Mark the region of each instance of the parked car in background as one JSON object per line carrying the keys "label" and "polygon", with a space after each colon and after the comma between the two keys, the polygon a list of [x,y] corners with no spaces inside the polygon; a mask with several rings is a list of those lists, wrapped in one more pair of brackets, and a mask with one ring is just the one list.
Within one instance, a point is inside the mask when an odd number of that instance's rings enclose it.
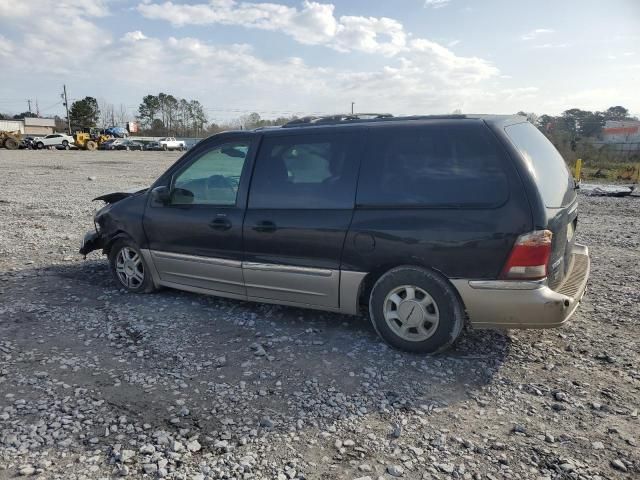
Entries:
{"label": "parked car in background", "polygon": [[156,151],[163,150],[163,148],[159,141],[152,141],[144,144],[144,150],[151,151]]}
{"label": "parked car in background", "polygon": [[33,143],[37,149],[42,149],[46,147],[52,147],[61,146],[65,149],[74,144],[74,137],[63,133],[54,133],[56,134],[51,134],[44,137],[37,137],[33,139]]}
{"label": "parked car in background", "polygon": [[116,138],[105,141],[99,145],[99,150],[116,150],[118,146],[125,142],[125,139]]}
{"label": "parked car in background", "polygon": [[186,149],[186,142],[179,140],[177,140],[173,137],[166,137],[159,140],[159,144],[161,145],[162,150],[181,150],[181,151]]}
{"label": "parked car in background", "polygon": [[144,149],[144,145],[142,142],[125,139],[120,142],[115,143],[112,149],[115,150],[137,150],[141,151]]}
{"label": "parked car in background", "polygon": [[26,136],[28,137],[23,137],[19,145],[20,150],[21,149],[33,149],[37,147],[35,147],[34,138],[30,136]]}
{"label": "parked car in background", "polygon": [[366,307],[375,330],[391,346],[413,352],[436,353],[450,346],[462,331],[466,319],[479,328],[546,328],[562,326],[576,311],[585,291],[590,269],[588,248],[574,241],[579,209],[574,181],[561,155],[538,129],[523,117],[453,115],[420,117],[360,119],[349,116],[293,121],[277,129],[229,132],[212,136],[189,151],[149,188],[132,193],[118,192],[96,198],[108,204],[94,215],[95,229],[85,236],[79,253],[100,249],[107,254],[115,282],[131,292],[149,292],[162,286],[226,297],[355,314]]}

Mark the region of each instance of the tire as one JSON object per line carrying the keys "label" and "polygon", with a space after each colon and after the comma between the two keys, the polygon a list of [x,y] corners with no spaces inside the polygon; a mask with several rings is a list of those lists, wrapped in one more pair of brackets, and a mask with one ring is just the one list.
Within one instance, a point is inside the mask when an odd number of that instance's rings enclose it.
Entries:
{"label": "tire", "polygon": [[69,142],[67,140],[63,140],[61,144],[65,149],[65,150],[69,148]]}
{"label": "tire", "polygon": [[9,150],[15,150],[19,148],[19,142],[18,142],[14,139],[9,137],[5,139],[4,143],[4,147]]}
{"label": "tire", "polygon": [[168,150],[168,146],[167,145],[163,145],[162,148],[165,152],[166,151]]}
{"label": "tire", "polygon": [[89,151],[94,151],[96,150],[98,146],[96,142],[91,140],[87,140],[85,144],[85,149]]}
{"label": "tire", "polygon": [[39,149],[43,149],[44,147],[44,146],[43,142],[39,142],[36,144],[36,148]]}
{"label": "tire", "polygon": [[380,277],[373,287],[369,301],[369,312],[372,323],[379,336],[392,347],[415,353],[436,354],[449,348],[459,336],[464,324],[464,308],[455,290],[444,277],[432,271],[417,267],[403,266],[392,269]]}
{"label": "tire", "polygon": [[150,270],[144,258],[136,244],[132,241],[127,239],[121,239],[116,241],[109,251],[109,264],[112,275],[118,286],[125,289],[129,292],[136,293],[149,293],[155,290]]}

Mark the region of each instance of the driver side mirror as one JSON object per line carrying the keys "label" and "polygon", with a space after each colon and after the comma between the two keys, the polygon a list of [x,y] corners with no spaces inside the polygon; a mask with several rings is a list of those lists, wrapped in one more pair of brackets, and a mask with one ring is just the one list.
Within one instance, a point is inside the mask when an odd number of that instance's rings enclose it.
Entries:
{"label": "driver side mirror", "polygon": [[166,205],[170,203],[171,197],[171,193],[169,187],[165,186],[158,186],[151,191],[151,198],[154,203],[162,205]]}

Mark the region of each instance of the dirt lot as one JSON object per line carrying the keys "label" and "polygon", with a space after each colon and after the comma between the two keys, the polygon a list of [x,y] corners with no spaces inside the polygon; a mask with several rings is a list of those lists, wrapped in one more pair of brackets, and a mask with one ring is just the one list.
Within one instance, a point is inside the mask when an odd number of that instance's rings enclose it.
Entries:
{"label": "dirt lot", "polygon": [[593,266],[589,290],[582,307],[569,325],[558,330],[510,332],[468,331],[451,352],[435,357],[414,356],[391,350],[379,341],[366,318],[226,300],[168,290],[149,295],[130,295],[119,290],[109,276],[105,260],[95,252],[85,261],[77,254],[80,238],[92,225],[92,197],[120,188],[148,184],[178,157],[178,153],[0,151],[0,480],[26,475],[56,479],[106,478],[251,479],[461,478],[466,479],[607,479],[640,477],[640,383],[638,334],[640,313],[640,199],[582,198],[578,239],[591,247]]}

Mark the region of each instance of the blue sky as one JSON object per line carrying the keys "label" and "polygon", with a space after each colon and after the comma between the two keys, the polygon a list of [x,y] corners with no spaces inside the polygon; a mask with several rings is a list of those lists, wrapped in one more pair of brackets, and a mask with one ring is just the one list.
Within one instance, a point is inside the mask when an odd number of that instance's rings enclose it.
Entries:
{"label": "blue sky", "polygon": [[37,100],[43,114],[62,113],[59,94],[65,83],[73,100],[90,95],[125,109],[133,116],[143,94],[164,92],[203,102],[212,121],[223,121],[255,110],[265,117],[290,114],[333,113],[348,110],[353,100],[358,111],[379,111],[397,114],[465,112],[510,113],[520,110],[557,114],[570,107],[601,109],[620,104],[640,115],[640,2],[635,0],[514,2],[503,0],[485,1],[461,0],[332,1],[274,0],[270,2],[225,0],[0,0],[0,65],[4,65],[0,89],[0,111],[17,112],[26,110],[26,99]]}

